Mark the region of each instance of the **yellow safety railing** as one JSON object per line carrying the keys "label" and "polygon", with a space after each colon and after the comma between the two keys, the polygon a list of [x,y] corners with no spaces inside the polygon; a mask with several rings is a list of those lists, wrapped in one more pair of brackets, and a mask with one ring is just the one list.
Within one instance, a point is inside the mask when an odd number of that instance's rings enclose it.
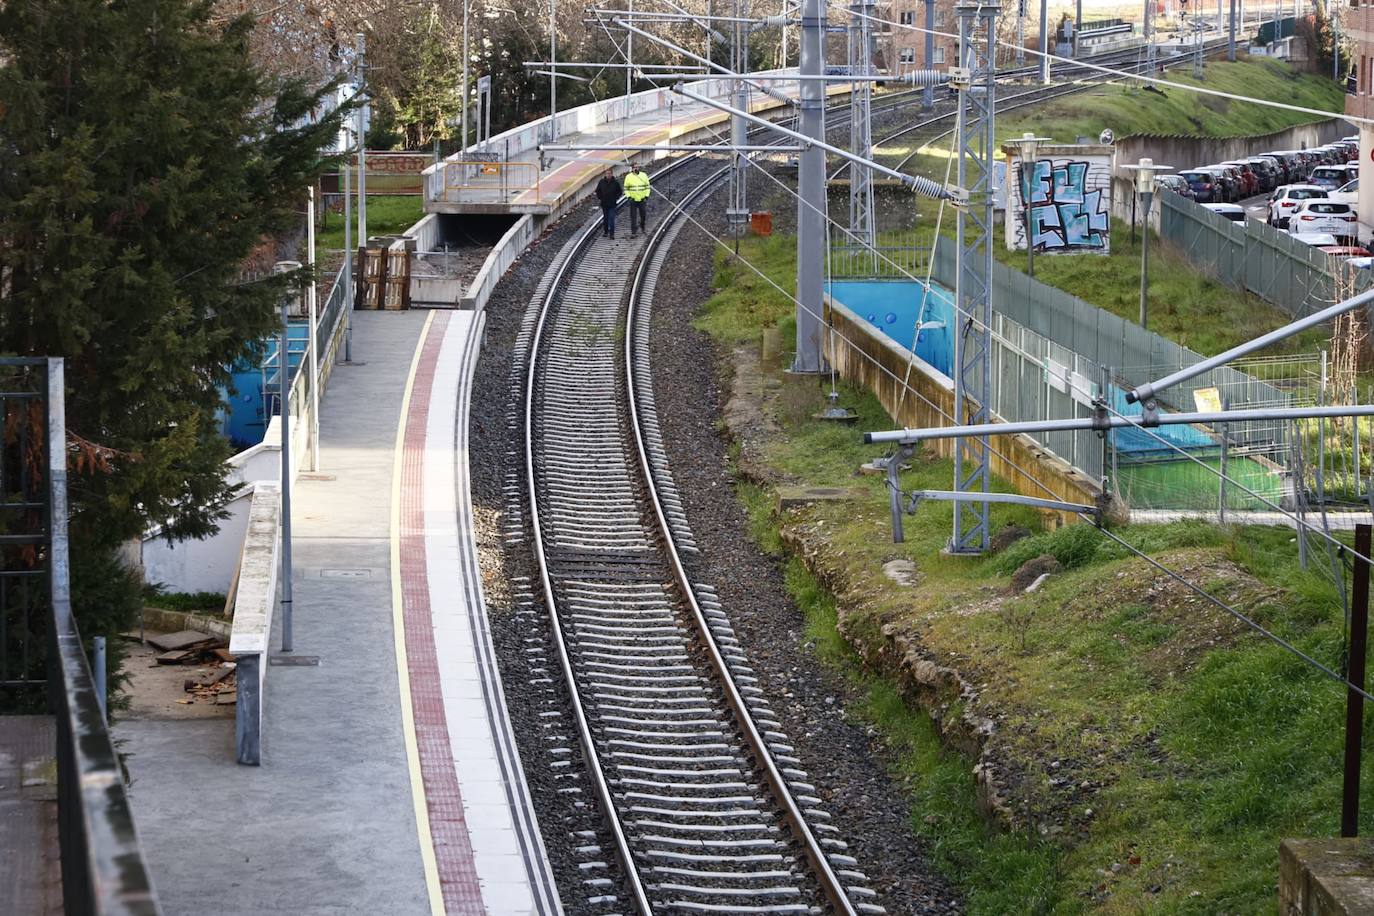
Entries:
{"label": "yellow safety railing", "polygon": [[537,163],[520,161],[447,161],[443,164],[445,197],[449,197],[450,192],[487,192],[500,195],[503,200],[531,191],[535,191],[535,201],[540,200],[540,170]]}

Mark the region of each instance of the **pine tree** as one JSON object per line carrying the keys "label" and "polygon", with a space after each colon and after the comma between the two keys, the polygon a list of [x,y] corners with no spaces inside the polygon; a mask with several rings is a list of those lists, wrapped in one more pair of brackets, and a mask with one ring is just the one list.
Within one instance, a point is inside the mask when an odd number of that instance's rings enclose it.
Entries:
{"label": "pine tree", "polygon": [[320,151],[337,130],[337,115],[310,125],[306,117],[322,96],[294,83],[273,86],[248,63],[249,20],[238,19],[219,31],[208,24],[209,4],[183,0],[14,0],[0,10],[0,352],[66,357],[69,430],[114,454],[112,470],[73,480],[74,525],[97,529],[100,540],[114,544],[158,524],[173,539],[210,534],[227,496],[223,463],[229,452],[215,421],[228,366],[273,330],[279,291],[271,282],[241,282],[241,266],[256,246],[300,226],[303,190],[323,166]]}
{"label": "pine tree", "polygon": [[[10,0],[0,5],[0,353],[66,357],[68,432],[109,459],[72,469],[71,488],[74,575],[80,580],[83,552],[108,577],[107,555],[120,543],[157,525],[168,538],[204,537],[214,530],[231,495],[224,463],[231,451],[216,422],[230,363],[257,350],[274,327],[280,287],[271,282],[245,282],[241,269],[250,252],[299,228],[304,190],[325,165],[320,152],[338,130],[338,112],[311,124],[309,116],[329,90],[269,79],[248,61],[251,19],[213,24],[210,4],[193,0]],[[95,595],[100,583],[73,583]]]}

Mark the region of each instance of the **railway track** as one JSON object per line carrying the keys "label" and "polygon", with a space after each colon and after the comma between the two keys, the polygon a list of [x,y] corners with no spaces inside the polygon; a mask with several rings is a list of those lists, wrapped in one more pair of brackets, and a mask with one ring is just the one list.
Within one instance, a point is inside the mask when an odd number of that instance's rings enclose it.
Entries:
{"label": "railway track", "polygon": [[[998,96],[998,113],[1036,105],[1122,79],[1114,76],[1104,76],[1099,79],[1080,79],[1071,84],[1044,86]],[[947,111],[929,112],[920,117],[874,137],[874,147],[953,122],[957,112],[953,103],[949,101]],[[1137,48],[1094,56],[1087,59],[1096,64],[1120,68],[1135,74],[1143,72],[1145,65],[1136,59],[1141,51]],[[903,171],[923,147],[950,135],[955,128],[950,127],[922,138],[922,142],[893,167]],[[1020,79],[1034,76],[1039,72],[1034,67],[999,71],[999,79]],[[1087,67],[1061,64],[1055,71],[1057,77],[1080,72],[1091,75],[1097,72]],[[1192,58],[1190,52],[1158,57],[1158,64],[1167,65]],[[1224,38],[1204,44],[1204,49],[1208,54],[1224,49],[1227,43]],[[842,177],[851,165],[843,161],[830,175],[831,180]],[[882,114],[901,109],[901,103],[884,107]],[[873,116],[876,120],[881,115],[875,107]],[[903,92],[894,94],[890,98],[909,95]]]}
{"label": "railway track", "polygon": [[[603,912],[678,913],[883,913],[839,836],[756,681],[712,586],[690,579],[681,557],[696,550],[664,453],[655,415],[648,354],[649,317],[658,273],[680,223],[667,216],[647,238],[595,244],[600,219],[592,219],[553,266],[530,338],[524,413],[525,485],[540,583],[558,663],[568,687],[592,795],[604,815],[624,880],[622,893],[602,893]],[[727,174],[717,168],[682,199],[682,208],[703,197]]]}

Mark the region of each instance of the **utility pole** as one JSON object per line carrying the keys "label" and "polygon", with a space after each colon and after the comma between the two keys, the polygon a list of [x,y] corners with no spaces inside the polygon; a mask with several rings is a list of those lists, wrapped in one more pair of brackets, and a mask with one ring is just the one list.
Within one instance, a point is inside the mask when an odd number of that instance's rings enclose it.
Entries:
{"label": "utility pole", "polygon": [[[747,123],[740,115],[731,115],[731,142],[735,149],[732,159],[727,210],[727,221],[736,239],[736,244],[745,231],[749,217],[747,185],[748,157],[740,149],[748,144]],[[749,0],[735,0],[731,37],[731,69],[737,74],[744,74],[748,67],[748,29],[744,19],[748,18]],[[733,94],[732,104],[738,111],[748,111],[750,106],[750,87],[743,79],[735,79],[732,86]]]}
{"label": "utility pole", "polygon": [[[995,115],[995,68],[997,3],[973,1],[955,6],[959,22],[959,62],[967,77],[953,84],[958,91],[958,185],[968,195],[965,204],[957,209],[957,239],[958,265],[955,295],[960,331],[954,335],[954,423],[971,424],[990,423],[992,302],[991,281],[993,262]],[[954,490],[958,493],[988,493],[990,482],[988,437],[958,437],[954,444]],[[955,500],[952,536],[947,550],[952,554],[978,554],[986,551],[989,543],[988,502]],[[984,54],[979,57],[977,37],[985,37]]]}
{"label": "utility pole", "polygon": [[1051,79],[1051,70],[1049,56],[1049,47],[1048,0],[1040,0],[1040,38],[1039,49],[1041,54],[1040,61],[1040,80],[1042,84],[1048,85]]}
{"label": "utility pole", "polygon": [[[796,356],[791,370],[798,373],[819,373],[823,368],[822,340],[823,336],[822,303],[825,239],[824,215],[826,211],[826,159],[824,150],[813,143],[800,152],[797,267]],[[821,77],[824,70],[825,17],[823,0],[802,0],[801,14],[800,71],[802,76]],[[809,139],[824,143],[824,82],[819,79],[803,79],[800,86],[799,119],[800,132]]]}
{"label": "utility pole", "polygon": [[357,109],[358,159],[358,242],[361,247],[365,247],[367,243],[366,214],[366,138],[367,115],[370,105],[366,92],[365,35],[360,32],[356,34],[358,53],[357,61],[359,93],[363,95],[363,104]]}
{"label": "utility pole", "polygon": [[460,158],[465,159],[468,145],[469,70],[470,63],[469,40],[469,0],[463,0],[462,48],[463,60],[461,93],[462,97],[461,104],[461,147]]}
{"label": "utility pole", "polygon": [[1228,54],[1227,58],[1230,63],[1236,61],[1236,28],[1237,0],[1230,0],[1230,12],[1228,30]]}
{"label": "utility pole", "polygon": [[[868,78],[872,72],[873,46],[870,17],[873,11],[873,0],[853,0],[850,6],[852,16],[849,31],[849,58],[850,76],[860,74],[863,78],[851,84],[851,152],[865,159],[871,159],[872,146],[871,125],[871,84]],[[871,264],[870,270],[876,270],[874,196],[871,170],[854,162],[851,167],[849,228],[852,236],[845,245],[862,247]]]}
{"label": "utility pole", "polygon": [[346,156],[352,145],[349,139],[349,131],[346,125],[344,129],[345,143],[345,159],[341,169],[343,182],[344,216],[344,260],[343,281],[345,285],[345,302],[344,306],[346,326],[344,345],[345,349],[344,362],[351,362],[351,320],[354,301],[353,261],[352,240],[352,206],[351,169],[347,167]]}
{"label": "utility pole", "polygon": [[[933,59],[934,52],[935,6],[935,0],[924,0],[925,22],[924,49],[924,65],[926,69],[933,70],[935,65]],[[934,102],[934,87],[933,83],[925,88],[922,104],[924,109],[929,110],[933,108]]]}
{"label": "utility pole", "polygon": [[1150,77],[1156,76],[1156,49],[1154,41],[1154,26],[1155,0],[1145,0],[1144,9],[1143,35],[1146,47],[1146,75]]}
{"label": "utility pole", "polygon": [[315,247],[316,189],[313,183],[308,189],[307,237],[308,255],[308,264],[311,271],[308,290],[308,359],[310,402],[309,453],[309,467],[312,472],[319,471],[319,410],[317,338],[318,291],[315,270],[317,261]]}
{"label": "utility pole", "polygon": [[[550,65],[549,79],[550,97],[549,134],[550,140],[556,140],[558,136],[556,117],[557,113],[556,92],[557,70],[556,47],[556,33],[555,16],[557,0],[549,0],[549,15],[548,19],[549,37],[549,57]],[[627,69],[626,83],[627,87],[627,101],[631,78],[629,69]],[[626,118],[630,114],[627,109]]]}
{"label": "utility pole", "polygon": [[1016,64],[1017,68],[1025,66],[1025,20],[1028,12],[1027,7],[1027,0],[1017,0],[1017,37]]}
{"label": "utility pole", "polygon": [[[279,406],[281,502],[281,563],[280,584],[282,617],[281,652],[293,651],[293,582],[291,503],[291,493],[293,480],[290,450],[290,368],[288,347],[290,304],[295,294],[283,293],[280,308],[280,327],[278,345],[278,388]],[[275,264],[274,273],[281,274],[298,272],[302,265],[297,261],[282,261]]]}

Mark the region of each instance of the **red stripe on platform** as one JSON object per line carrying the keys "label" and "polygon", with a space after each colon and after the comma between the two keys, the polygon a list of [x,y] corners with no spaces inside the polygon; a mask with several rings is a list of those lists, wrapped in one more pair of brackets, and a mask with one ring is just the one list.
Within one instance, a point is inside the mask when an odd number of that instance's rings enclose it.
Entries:
{"label": "red stripe on platform", "polygon": [[403,440],[401,501],[400,568],[407,664],[416,737],[431,834],[445,907],[452,916],[481,916],[485,914],[448,733],[432,625],[425,538],[423,477],[428,415],[436,366],[450,315],[437,312],[426,336],[415,376]]}

